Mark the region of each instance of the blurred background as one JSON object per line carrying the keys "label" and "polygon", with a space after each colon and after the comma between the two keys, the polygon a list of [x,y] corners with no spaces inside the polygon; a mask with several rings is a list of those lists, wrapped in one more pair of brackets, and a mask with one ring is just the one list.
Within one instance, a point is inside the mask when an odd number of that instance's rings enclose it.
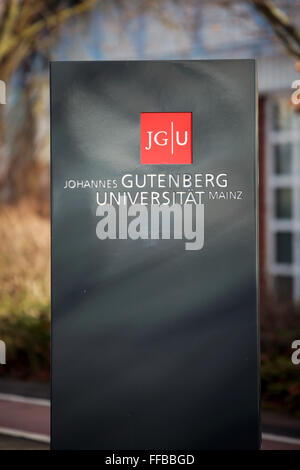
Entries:
{"label": "blurred background", "polygon": [[[0,0],[0,133],[0,339],[6,342],[6,364],[0,366],[0,448],[47,448],[49,432],[50,300],[50,280],[49,81],[48,60],[169,59],[198,59],[255,58],[258,63],[259,109],[259,164],[260,182],[259,197],[261,358],[262,414],[264,435],[283,434],[297,440],[300,436],[300,367],[291,363],[292,342],[300,338],[300,108],[291,102],[292,83],[300,77],[300,0],[64,0]],[[264,448],[272,448],[271,439],[266,437]],[[279,448],[294,445],[287,442]]]}

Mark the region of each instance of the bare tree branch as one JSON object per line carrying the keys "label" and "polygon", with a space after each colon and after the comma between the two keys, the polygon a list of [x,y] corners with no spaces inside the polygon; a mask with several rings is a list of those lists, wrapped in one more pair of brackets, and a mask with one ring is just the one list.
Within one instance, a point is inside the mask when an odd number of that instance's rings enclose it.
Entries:
{"label": "bare tree branch", "polygon": [[[92,9],[101,0],[45,0],[41,1],[33,0],[0,0],[0,73],[1,79],[8,83],[13,74],[17,70],[27,70],[27,66],[32,63],[31,54],[38,54],[39,46],[47,40],[55,38],[55,33],[59,26],[72,17],[80,15]],[[0,158],[10,153],[10,158],[2,169],[0,177],[0,194],[3,189],[5,193],[16,194],[19,181],[20,174],[25,175],[25,166],[30,172],[35,163],[35,155],[33,151],[36,126],[35,117],[31,109],[33,104],[29,93],[26,97],[26,117],[22,128],[18,137],[10,148],[7,137],[8,133],[4,106],[0,108]],[[21,152],[17,142],[22,142],[23,147]],[[25,87],[29,86],[30,80]],[[21,135],[25,136],[22,141]]]}
{"label": "bare tree branch", "polygon": [[[70,18],[81,14],[93,8],[100,0],[82,0],[81,2],[67,8],[62,9],[58,9],[55,13],[51,13],[35,21],[31,24],[28,24],[20,30],[16,32],[12,30],[12,23],[7,21],[9,24],[4,29],[4,35],[0,39],[0,62],[6,60],[9,55],[15,52],[21,42],[27,43],[27,49],[29,44],[32,44],[37,39],[38,35],[44,31],[51,31]],[[12,6],[14,3],[13,18],[15,21],[16,15],[16,10],[19,4],[19,0],[13,0],[10,4],[10,11]],[[43,8],[42,1],[40,4],[42,7],[41,12]]]}
{"label": "bare tree branch", "polygon": [[0,37],[0,41],[4,43],[7,38],[12,32],[14,28],[19,11],[19,0],[11,0],[11,2],[6,5],[6,10],[5,14],[6,18],[3,23],[3,29]]}
{"label": "bare tree branch", "polygon": [[286,48],[291,55],[300,60],[300,30],[293,24],[285,13],[274,5],[271,1],[267,0],[247,0],[250,4],[254,6],[259,13],[266,19],[271,26],[274,32],[283,43]]}

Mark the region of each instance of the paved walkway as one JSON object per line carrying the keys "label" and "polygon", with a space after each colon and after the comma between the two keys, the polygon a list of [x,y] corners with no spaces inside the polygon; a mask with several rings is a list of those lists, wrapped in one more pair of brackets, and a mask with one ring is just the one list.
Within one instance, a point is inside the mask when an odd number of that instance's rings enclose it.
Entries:
{"label": "paved walkway", "polygon": [[[50,435],[50,400],[43,398],[34,398],[6,393],[0,393],[0,449],[49,449]],[[264,429],[262,446],[262,450],[300,450],[300,438],[298,437],[300,432],[299,421],[283,417],[270,413],[263,416],[263,425]]]}
{"label": "paved walkway", "polygon": [[50,429],[50,404],[49,400],[31,398],[14,395],[0,393],[0,434],[6,435],[11,437],[32,439],[38,442],[49,443]]}

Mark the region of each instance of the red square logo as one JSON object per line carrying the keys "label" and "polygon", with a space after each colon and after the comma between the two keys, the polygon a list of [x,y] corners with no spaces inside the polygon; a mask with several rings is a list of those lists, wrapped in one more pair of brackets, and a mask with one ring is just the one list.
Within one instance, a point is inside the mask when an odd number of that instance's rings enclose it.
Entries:
{"label": "red square logo", "polygon": [[153,164],[192,164],[192,112],[162,113],[146,113],[141,113],[141,163],[150,165]]}

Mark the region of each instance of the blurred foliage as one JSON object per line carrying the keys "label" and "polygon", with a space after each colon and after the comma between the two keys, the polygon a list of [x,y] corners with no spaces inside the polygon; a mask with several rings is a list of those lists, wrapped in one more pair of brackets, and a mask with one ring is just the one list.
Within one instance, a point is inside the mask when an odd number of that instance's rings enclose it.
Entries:
{"label": "blurred foliage", "polygon": [[50,296],[50,221],[36,213],[32,207],[31,201],[23,201],[15,206],[6,204],[0,205],[0,283],[1,287],[0,296],[0,316],[8,314],[10,302],[22,305],[28,304],[33,300],[42,304],[47,304]]}
{"label": "blurred foliage", "polygon": [[272,409],[284,412],[289,412],[300,417],[300,389],[299,366],[294,365],[291,360],[291,356],[293,351],[290,346],[295,339],[300,337],[300,327],[298,328],[278,330],[261,338],[261,378],[262,406],[266,409]]}
{"label": "blurred foliage", "polygon": [[27,313],[27,310],[23,310],[18,307],[16,311],[12,310],[9,315],[0,317],[0,324],[1,338],[6,342],[7,352],[7,363],[5,367],[0,368],[0,375],[12,376],[23,379],[29,379],[50,380],[50,374],[50,305],[39,305],[39,312],[38,316],[33,316]]}
{"label": "blurred foliage", "polygon": [[33,210],[31,201],[23,201],[18,206],[0,205],[0,238],[2,242],[0,246],[0,334],[7,346],[7,365],[0,368],[0,374],[22,378],[49,379],[50,357],[50,229],[50,221],[40,216]]}
{"label": "blurred foliage", "polygon": [[269,292],[265,283],[261,283],[260,288],[260,325],[261,333],[260,337],[261,351],[261,389],[262,409],[276,410],[285,413],[290,413],[300,417],[300,387],[299,366],[293,364],[291,358],[293,351],[291,345],[294,340],[300,338],[300,307],[289,302],[282,303],[275,300],[273,293]]}

